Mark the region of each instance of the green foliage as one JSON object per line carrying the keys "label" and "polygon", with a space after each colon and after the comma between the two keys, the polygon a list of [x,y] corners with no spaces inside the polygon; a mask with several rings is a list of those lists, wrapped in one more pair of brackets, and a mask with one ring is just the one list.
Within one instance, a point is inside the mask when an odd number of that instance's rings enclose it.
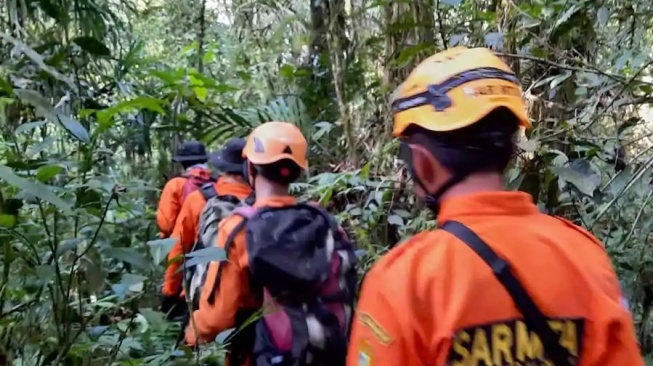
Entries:
{"label": "green foliage", "polygon": [[[315,1],[278,3],[233,1],[227,5],[195,0],[135,2],[46,1],[9,3],[0,13],[3,29],[0,33],[0,227],[0,355],[12,358],[15,365],[159,365],[220,364],[230,329],[199,353],[176,345],[180,325],[165,321],[157,306],[164,261],[173,242],[158,239],[153,217],[159,186],[175,172],[169,160],[179,142],[191,137],[203,140],[213,150],[231,136],[244,136],[254,125],[271,120],[294,121],[311,140],[311,171],[306,180],[294,186],[296,194],[321,202],[337,215],[357,244],[363,259],[362,274],[385,250],[419,231],[435,227],[435,223],[414,196],[406,173],[396,158],[396,145],[389,136],[388,96],[416,63],[434,51],[460,44],[492,46],[520,75],[535,128],[519,140],[519,156],[505,177],[509,187],[531,193],[544,212],[563,216],[591,230],[606,244],[633,308],[643,352],[653,352],[650,312],[653,286],[651,267],[651,169],[653,158],[650,138],[652,79],[650,2],[643,1],[447,1],[375,2],[330,0],[327,8]],[[188,261],[224,260],[224,252],[212,250],[191,256]]]}

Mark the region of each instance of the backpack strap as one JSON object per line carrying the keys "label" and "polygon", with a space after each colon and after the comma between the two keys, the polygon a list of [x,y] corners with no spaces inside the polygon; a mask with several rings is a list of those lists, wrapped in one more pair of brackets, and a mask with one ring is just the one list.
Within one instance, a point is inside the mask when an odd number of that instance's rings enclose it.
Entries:
{"label": "backpack strap", "polygon": [[537,306],[511,270],[509,263],[501,258],[480,238],[470,229],[462,223],[455,221],[446,221],[442,227],[443,230],[455,236],[473,250],[492,270],[495,276],[501,283],[512,298],[515,304],[521,313],[528,328],[538,335],[544,347],[545,353],[550,358],[554,365],[561,366],[576,365],[576,357],[572,356],[560,343],[558,337],[548,323],[545,316]]}
{"label": "backpack strap", "polygon": [[206,201],[216,196],[217,196],[218,192],[217,191],[214,183],[213,182],[209,182],[204,184],[200,187],[200,191]]}
{"label": "backpack strap", "polygon": [[[227,238],[224,249],[227,260],[232,245],[237,234],[241,232],[245,227],[249,219],[255,213],[255,208],[247,206],[249,207],[240,207],[236,209],[233,213],[242,217],[242,219],[231,232]],[[215,280],[213,284],[212,290],[207,300],[208,300],[209,304],[213,305],[215,301],[216,294],[219,290],[219,283],[222,272],[224,268],[224,261],[217,265],[219,265]]]}

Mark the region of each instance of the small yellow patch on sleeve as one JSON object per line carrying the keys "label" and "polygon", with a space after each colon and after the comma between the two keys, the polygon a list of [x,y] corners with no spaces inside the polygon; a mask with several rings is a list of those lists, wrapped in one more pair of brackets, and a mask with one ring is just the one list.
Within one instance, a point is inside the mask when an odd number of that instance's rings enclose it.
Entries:
{"label": "small yellow patch on sleeve", "polygon": [[377,320],[376,320],[370,315],[366,313],[360,313],[358,317],[358,321],[372,332],[372,334],[376,337],[380,344],[386,346],[390,344],[393,339],[391,335],[381,326]]}

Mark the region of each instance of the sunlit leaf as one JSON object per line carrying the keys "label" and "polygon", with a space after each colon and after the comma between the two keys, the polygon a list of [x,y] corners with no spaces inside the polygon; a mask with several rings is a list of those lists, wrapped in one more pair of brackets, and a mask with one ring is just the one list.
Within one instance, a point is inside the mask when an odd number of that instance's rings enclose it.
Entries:
{"label": "sunlit leaf", "polygon": [[45,125],[46,121],[36,121],[34,122],[28,122],[21,124],[15,129],[15,133],[18,134],[22,133],[27,132],[35,128],[41,127],[41,126]]}
{"label": "sunlit leaf", "polygon": [[38,169],[36,176],[37,179],[42,182],[46,182],[53,178],[63,170],[63,167],[59,165],[47,165]]}
{"label": "sunlit leaf", "polygon": [[0,226],[7,227],[14,227],[17,221],[17,216],[13,215],[4,214],[0,214]]}
{"label": "sunlit leaf", "polygon": [[293,65],[289,64],[285,64],[279,69],[279,74],[283,77],[288,79],[292,79],[294,76],[295,68]]}
{"label": "sunlit leaf", "polygon": [[204,87],[194,87],[193,90],[198,99],[203,102],[206,100],[208,90]]}

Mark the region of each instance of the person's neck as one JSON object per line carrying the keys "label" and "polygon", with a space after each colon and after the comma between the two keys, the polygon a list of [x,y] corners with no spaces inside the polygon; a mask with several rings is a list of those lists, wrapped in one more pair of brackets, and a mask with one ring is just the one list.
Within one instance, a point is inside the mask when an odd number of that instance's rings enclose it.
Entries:
{"label": "person's neck", "polygon": [[255,190],[257,199],[260,198],[265,198],[283,196],[289,196],[289,187],[266,181],[262,181],[259,177],[255,183]]}
{"label": "person's neck", "polygon": [[505,187],[503,181],[502,175],[494,172],[486,172],[482,173],[473,173],[461,182],[452,187],[442,195],[441,200],[445,200],[449,198],[464,196],[476,193],[492,191],[504,191]]}

